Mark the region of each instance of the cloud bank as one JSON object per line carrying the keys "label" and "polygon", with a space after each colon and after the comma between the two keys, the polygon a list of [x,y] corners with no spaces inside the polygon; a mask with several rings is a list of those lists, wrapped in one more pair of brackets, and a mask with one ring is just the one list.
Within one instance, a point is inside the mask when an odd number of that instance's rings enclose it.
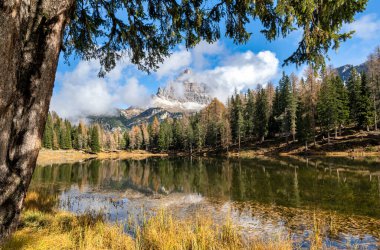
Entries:
{"label": "cloud bank", "polygon": [[134,77],[127,78],[123,75],[124,69],[131,66],[127,63],[121,63],[108,75],[104,78],[97,78],[100,66],[98,62],[94,61],[80,61],[73,71],[67,72],[60,76],[60,80],[61,86],[57,93],[53,94],[50,109],[55,111],[62,117],[75,121],[91,116],[112,114],[115,108],[123,106],[126,104],[144,107],[149,105],[150,97],[147,88],[143,85]]}
{"label": "cloud bank", "polygon": [[[208,44],[203,42],[191,50],[180,48],[169,57],[160,65],[160,69],[150,77],[158,84],[148,91],[147,85],[140,82],[147,82],[144,74],[139,73],[135,66],[127,60],[118,64],[116,68],[103,78],[96,77],[100,66],[97,61],[80,61],[73,70],[60,74],[58,87],[55,91],[52,99],[51,108],[61,116],[75,121],[90,116],[112,114],[112,109],[130,106],[147,107],[151,104],[151,94],[155,92],[159,85],[164,86],[171,83],[176,88],[177,94],[181,95],[181,84],[176,84],[176,80],[189,80],[206,84],[212,96],[224,101],[236,90],[240,91],[247,88],[254,88],[259,84],[264,85],[273,78],[277,76],[279,61],[274,53],[267,51],[263,51],[256,54],[249,50],[244,52],[229,53],[221,43]],[[191,68],[193,73],[184,75],[181,79],[176,78],[185,68]]]}
{"label": "cloud bank", "polygon": [[355,31],[354,36],[360,39],[365,40],[371,40],[379,38],[380,26],[380,18],[379,20],[376,14],[369,14],[363,16],[357,20],[345,26],[344,29],[346,31]]}

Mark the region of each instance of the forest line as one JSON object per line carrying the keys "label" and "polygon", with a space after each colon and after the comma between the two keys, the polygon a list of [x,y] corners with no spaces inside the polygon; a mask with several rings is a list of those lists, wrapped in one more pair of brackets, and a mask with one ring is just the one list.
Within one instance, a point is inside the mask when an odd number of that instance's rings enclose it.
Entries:
{"label": "forest line", "polygon": [[156,116],[152,123],[133,126],[129,131],[118,128],[108,131],[98,124],[86,124],[82,121],[77,125],[73,125],[67,120],[63,120],[54,112],[49,113],[43,138],[43,147],[50,149],[75,149],[96,152],[103,150],[129,150],[142,149],[157,152],[179,151],[191,153],[204,150],[227,151],[232,147],[240,149],[241,145],[249,143],[260,143],[269,138],[284,138],[285,142],[296,141],[304,144],[307,150],[308,144],[315,142],[318,136],[323,135],[329,143],[331,137],[337,138],[341,133],[342,128],[351,127],[357,130],[377,130],[380,99],[380,46],[368,58],[366,71],[358,73],[354,68],[345,83],[332,67],[326,68],[317,75],[311,67],[305,71],[305,77],[298,79],[295,74],[287,75],[284,72],[276,88],[270,82],[264,87],[259,86],[254,90],[249,90],[245,93],[236,93],[229,98],[225,105],[215,97],[210,104],[199,112],[191,115],[184,114],[182,118],[174,119],[169,118],[160,122]]}

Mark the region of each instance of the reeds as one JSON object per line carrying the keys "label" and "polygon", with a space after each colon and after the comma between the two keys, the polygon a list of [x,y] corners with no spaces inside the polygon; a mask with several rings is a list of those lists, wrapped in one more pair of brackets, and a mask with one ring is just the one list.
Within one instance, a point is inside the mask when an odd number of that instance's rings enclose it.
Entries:
{"label": "reeds", "polygon": [[19,229],[1,248],[5,250],[14,249],[74,249],[85,250],[108,249],[163,250],[180,250],[227,249],[231,250],[238,249],[250,249],[254,250],[271,249],[285,250],[292,249],[292,243],[290,239],[279,238],[270,240],[258,239],[243,240],[238,228],[228,218],[223,225],[216,225],[211,219],[201,216],[191,219],[175,219],[168,211],[160,210],[154,216],[144,219],[141,225],[133,225],[134,231],[134,238],[125,233],[121,225],[110,224],[104,221],[103,216],[90,214],[77,216],[66,212],[50,213],[51,214],[28,210],[23,213]]}

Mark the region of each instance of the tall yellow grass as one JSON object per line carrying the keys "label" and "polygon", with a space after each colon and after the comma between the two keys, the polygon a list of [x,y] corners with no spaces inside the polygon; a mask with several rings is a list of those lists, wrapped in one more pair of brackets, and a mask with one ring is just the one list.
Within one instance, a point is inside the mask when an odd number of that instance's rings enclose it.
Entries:
{"label": "tall yellow grass", "polygon": [[77,216],[64,212],[51,214],[28,210],[23,213],[19,230],[0,248],[5,250],[16,249],[70,249],[89,250],[106,249],[165,250],[191,250],[216,249],[220,250],[249,249],[256,250],[272,249],[285,250],[292,249],[292,243],[289,239],[269,240],[258,239],[247,242],[243,241],[239,231],[228,218],[223,225],[217,225],[209,219],[202,217],[180,220],[175,218],[166,211],[159,211],[156,215],[146,219],[140,226],[133,226],[135,234],[134,238],[124,233],[122,226],[109,224],[104,221],[102,216],[85,215]]}

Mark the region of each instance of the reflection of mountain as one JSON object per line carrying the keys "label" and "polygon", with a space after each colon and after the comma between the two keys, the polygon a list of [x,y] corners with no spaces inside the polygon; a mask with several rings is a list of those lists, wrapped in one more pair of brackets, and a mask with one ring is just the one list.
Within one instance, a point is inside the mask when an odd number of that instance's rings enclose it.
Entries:
{"label": "reflection of mountain", "polygon": [[153,121],[154,117],[156,117],[161,121],[169,117],[174,118],[181,117],[183,113],[192,113],[198,111],[210,103],[212,99],[209,93],[209,90],[204,83],[198,83],[192,80],[192,74],[190,70],[185,70],[183,73],[165,87],[159,88],[156,95],[152,96],[151,107],[147,109],[136,107],[131,107],[127,109],[123,109],[117,110],[117,115],[103,116],[97,116],[89,117],[89,121],[100,123],[107,129],[112,129],[117,127],[126,128],[130,128],[135,125]]}

